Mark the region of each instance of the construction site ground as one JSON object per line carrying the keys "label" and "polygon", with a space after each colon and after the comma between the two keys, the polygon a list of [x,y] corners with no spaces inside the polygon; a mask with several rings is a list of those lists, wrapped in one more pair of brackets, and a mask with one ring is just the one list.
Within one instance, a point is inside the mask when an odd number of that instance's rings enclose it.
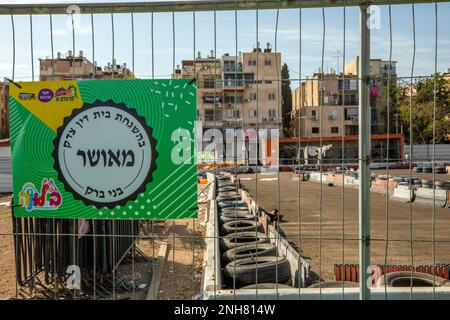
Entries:
{"label": "construction site ground", "polygon": [[[308,259],[314,272],[324,280],[334,280],[334,264],[358,264],[358,190],[354,188],[331,187],[315,182],[292,180],[292,171],[268,174],[239,174],[242,183],[250,192],[258,204],[267,211],[278,210],[284,217],[280,224],[287,236],[288,240],[298,247],[302,255]],[[373,264],[433,265],[435,263],[450,263],[450,209],[432,206],[413,203],[408,203],[387,199],[385,194],[371,192],[371,260]],[[409,170],[391,170],[390,175],[407,175]],[[436,174],[436,180],[450,180],[450,176],[445,174]],[[420,176],[430,179],[433,174],[413,174],[413,176]],[[385,174],[385,170],[377,170],[376,174]],[[433,224],[433,213],[436,222]],[[435,236],[433,240],[433,226]]]}
{"label": "construction site ground", "polygon": [[[163,271],[157,299],[191,299],[199,297],[203,265],[204,237],[205,226],[203,222],[205,218],[206,208],[205,198],[203,194],[199,199],[199,219],[185,219],[147,222],[141,229],[140,237],[135,246],[149,258],[121,264],[117,270],[116,282],[117,286],[123,281],[131,283],[134,279],[135,289],[127,292],[118,288],[113,295],[101,296],[98,288],[96,299],[146,299],[151,279],[156,267],[156,261],[162,241],[168,244],[168,252]],[[10,195],[2,194],[0,200],[3,204],[0,208],[0,275],[0,300],[21,297],[19,293],[21,288],[16,286],[15,275],[15,265],[14,244],[12,232],[11,208],[4,205],[12,199]],[[203,189],[206,185],[199,185],[199,191]]]}

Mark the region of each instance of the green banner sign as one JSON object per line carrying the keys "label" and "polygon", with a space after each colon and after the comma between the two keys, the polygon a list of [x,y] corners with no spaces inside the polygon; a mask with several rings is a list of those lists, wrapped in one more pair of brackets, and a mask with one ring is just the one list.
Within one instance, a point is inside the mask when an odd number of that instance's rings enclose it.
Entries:
{"label": "green banner sign", "polygon": [[197,169],[195,151],[196,85],[190,79],[164,80],[102,80],[31,82],[21,82],[16,85],[11,84],[10,93],[11,142],[13,166],[14,214],[19,217],[127,219],[169,219],[197,217]]}

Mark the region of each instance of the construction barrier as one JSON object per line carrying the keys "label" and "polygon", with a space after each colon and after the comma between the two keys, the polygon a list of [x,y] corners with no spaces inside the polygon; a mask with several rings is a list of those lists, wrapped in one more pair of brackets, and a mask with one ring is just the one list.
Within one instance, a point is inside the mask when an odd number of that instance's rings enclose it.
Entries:
{"label": "construction barrier", "polygon": [[[436,205],[443,207],[447,206],[450,207],[450,190],[435,189],[435,193],[433,196],[433,189],[424,188],[407,185],[398,184],[394,179],[390,178],[388,179],[376,178],[371,181],[371,191],[385,193],[387,188],[391,199],[408,203],[411,202],[417,202],[419,203],[433,205],[433,198],[434,196]],[[355,176],[346,174],[342,177],[342,173],[336,173],[326,172],[322,173],[315,171],[317,172],[309,172],[309,180],[314,182],[331,183],[342,184],[342,179],[343,179],[345,187],[350,187],[359,188],[359,179]],[[298,175],[294,174],[292,179],[298,179]]]}
{"label": "construction barrier", "polygon": [[450,191],[448,190],[435,189],[433,195],[433,189],[431,188],[422,188],[420,187],[416,189],[415,193],[416,197],[415,201],[419,203],[429,204],[433,205],[433,199],[435,199],[435,204],[442,207],[449,204],[448,202],[450,198]]}
{"label": "construction barrier", "polygon": [[396,188],[397,184],[394,180],[390,179],[389,180],[376,178],[376,179],[372,181],[372,188],[375,189],[386,190],[387,187],[390,190],[394,190],[392,189]]}
{"label": "construction barrier", "polygon": [[394,190],[392,197],[393,200],[396,200],[404,202],[413,202],[415,199],[415,191],[413,187],[407,186],[398,185]]}

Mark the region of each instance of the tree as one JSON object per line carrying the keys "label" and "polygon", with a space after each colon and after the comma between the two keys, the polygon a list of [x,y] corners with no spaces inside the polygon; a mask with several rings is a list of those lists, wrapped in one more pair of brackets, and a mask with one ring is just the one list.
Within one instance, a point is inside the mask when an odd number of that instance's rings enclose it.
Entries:
{"label": "tree", "polygon": [[292,109],[292,94],[290,86],[290,80],[288,64],[284,63],[281,70],[281,74],[282,82],[281,86],[282,94],[282,114],[283,128],[290,128],[291,124],[290,123],[290,113]]}
{"label": "tree", "polygon": [[[413,143],[428,144],[433,143],[434,119],[434,94],[435,82],[434,77],[420,80],[413,85],[413,91],[411,100],[410,101],[411,92],[409,83],[404,83],[398,100],[398,111],[401,122],[404,125],[405,139],[410,144],[410,119],[411,123]],[[436,113],[435,117],[436,121],[435,125],[436,131],[434,143],[449,143],[448,138],[448,122],[447,117],[450,113],[450,84],[449,80],[437,75],[436,80]]]}
{"label": "tree", "polygon": [[[400,133],[400,129],[401,123],[397,117],[399,116],[399,112],[400,100],[403,99],[405,93],[404,91],[407,87],[407,83],[402,79],[392,79],[389,86],[386,80],[382,85],[382,89],[383,93],[380,97],[381,100],[380,105],[385,106],[382,112],[382,115],[386,121],[386,124],[388,124],[388,111],[389,113],[389,133]],[[386,107],[389,102],[389,108]],[[389,101],[387,100],[389,95]]]}

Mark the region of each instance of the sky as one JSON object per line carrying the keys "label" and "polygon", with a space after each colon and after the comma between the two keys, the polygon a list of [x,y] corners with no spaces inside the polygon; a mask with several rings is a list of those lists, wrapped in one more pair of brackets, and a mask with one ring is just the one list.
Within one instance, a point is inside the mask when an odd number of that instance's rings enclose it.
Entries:
{"label": "sky", "polygon": [[[300,11],[296,9],[280,9],[277,23],[277,10],[259,10],[258,37],[262,47],[270,41],[272,49],[282,53],[282,62],[288,63],[293,88],[298,84],[298,79],[310,76],[322,65],[322,43],[324,39],[324,68],[342,71],[342,56],[344,49],[344,8],[325,8],[325,21],[322,16],[322,9],[302,9],[300,27]],[[238,11],[236,21],[234,11],[221,11],[216,13],[216,28],[214,28],[214,12],[199,12],[195,14],[196,26],[194,51],[193,12],[174,13],[175,29],[173,35],[172,13],[157,13],[153,14],[154,76],[160,78],[169,78],[172,71],[174,54],[176,64],[180,64],[181,60],[192,58],[197,50],[205,56],[216,46],[218,55],[252,50],[257,41],[256,10]],[[415,8],[416,50],[414,76],[432,75],[435,67],[435,19],[434,4],[416,4]],[[401,76],[410,76],[414,46],[412,10],[412,5],[392,5],[392,60],[397,61],[397,73]],[[134,72],[140,78],[152,78],[152,53],[151,13],[135,13],[134,18]],[[29,16],[14,15],[16,43],[15,81],[31,81],[32,69],[30,20]],[[114,14],[114,55],[118,64],[126,63],[131,69],[133,60],[131,14]],[[104,66],[111,61],[113,53],[111,15],[97,13],[94,17],[94,58],[98,65]],[[39,79],[39,58],[51,57],[50,19],[48,15],[32,15],[32,36],[35,80]],[[438,3],[438,35],[437,68],[441,73],[450,67],[450,3]],[[378,24],[371,31],[371,58],[389,59],[389,19],[387,6],[380,6]],[[0,29],[2,33],[0,48],[0,78],[11,78],[13,59],[12,24],[10,15],[0,17]],[[345,14],[345,57],[348,62],[358,55],[359,33],[359,8],[347,7]],[[90,61],[93,57],[91,16],[82,14],[75,18],[75,52],[82,50]],[[59,51],[64,53],[72,48],[72,31],[69,15],[53,15],[54,56]],[[0,0],[0,4],[23,3],[28,1],[8,1]],[[62,2],[71,5],[71,1],[54,1],[48,0],[44,3]],[[239,32],[235,38],[235,23]],[[325,24],[325,37],[323,40],[323,24]]]}

